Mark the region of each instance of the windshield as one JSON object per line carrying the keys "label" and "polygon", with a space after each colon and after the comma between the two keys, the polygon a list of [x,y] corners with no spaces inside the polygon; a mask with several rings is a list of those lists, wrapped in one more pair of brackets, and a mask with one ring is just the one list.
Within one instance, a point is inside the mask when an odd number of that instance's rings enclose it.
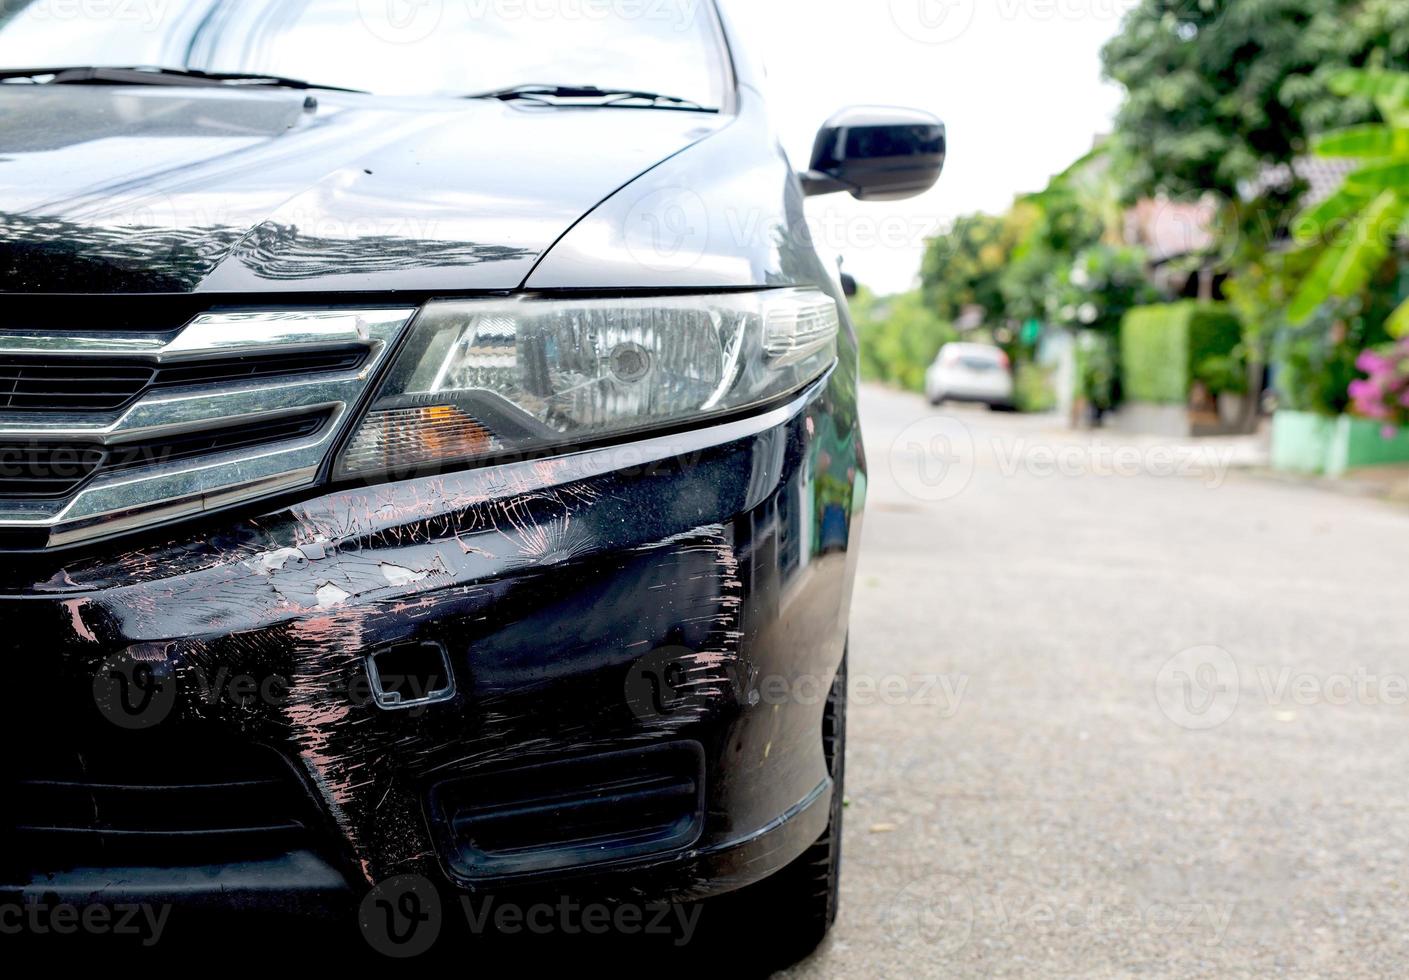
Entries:
{"label": "windshield", "polygon": [[0,4],[0,70],[75,65],[161,67],[287,76],[327,85],[398,95],[465,95],[525,84],[573,85],[658,92],[717,109],[723,103],[725,60],[710,0],[103,0],[3,0]]}

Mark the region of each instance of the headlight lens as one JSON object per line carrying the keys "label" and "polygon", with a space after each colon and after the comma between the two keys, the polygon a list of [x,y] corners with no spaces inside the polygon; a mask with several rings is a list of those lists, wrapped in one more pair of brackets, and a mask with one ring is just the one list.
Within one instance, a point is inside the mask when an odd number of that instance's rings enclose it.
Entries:
{"label": "headlight lens", "polygon": [[633,299],[515,299],[432,303],[423,310],[408,341],[342,453],[336,469],[340,477],[359,477],[623,436],[758,406],[797,390],[821,375],[835,360],[840,315],[832,297],[811,289],[780,289],[753,293]]}

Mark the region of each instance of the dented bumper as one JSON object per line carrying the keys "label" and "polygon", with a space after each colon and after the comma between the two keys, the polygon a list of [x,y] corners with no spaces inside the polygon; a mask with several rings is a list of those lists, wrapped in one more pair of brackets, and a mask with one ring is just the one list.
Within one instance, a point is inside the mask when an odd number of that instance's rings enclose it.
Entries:
{"label": "dented bumper", "polygon": [[[231,744],[273,750],[309,806],[290,819],[303,833],[266,854],[253,850],[140,859],[117,876],[106,845],[57,865],[5,869],[8,881],[31,890],[95,894],[123,880],[134,894],[195,895],[248,871],[250,901],[300,889],[327,893],[332,868],[353,893],[395,875],[414,873],[468,891],[544,885],[634,896],[689,898],[724,892],[764,877],[800,854],[823,831],[831,791],[820,738],[826,694],[843,656],[865,480],[851,392],[833,378],[766,415],[628,446],[336,492],[181,540],[11,569],[0,603],[9,655],[32,694],[8,722],[20,739],[107,745],[132,772],[189,753],[194,775],[171,778],[188,790],[226,763]],[[369,695],[368,658],[410,645],[445,651],[454,689],[432,702],[389,711]],[[659,811],[655,825],[619,826],[622,813]],[[623,761],[659,758],[661,771],[613,770]],[[534,857],[534,828],[563,839]],[[254,785],[236,772],[230,786]]]}

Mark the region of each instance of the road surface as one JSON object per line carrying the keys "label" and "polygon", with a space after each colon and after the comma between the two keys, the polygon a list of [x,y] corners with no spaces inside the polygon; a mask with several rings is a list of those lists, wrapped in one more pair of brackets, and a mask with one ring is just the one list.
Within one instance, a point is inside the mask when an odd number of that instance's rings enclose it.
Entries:
{"label": "road surface", "polygon": [[1409,971],[1409,510],[1237,471],[1232,444],[1183,445],[1072,434],[1047,419],[928,406],[917,397],[871,388],[862,400],[872,480],[853,622],[852,693],[842,919],[829,946],[788,977],[1403,976]]}

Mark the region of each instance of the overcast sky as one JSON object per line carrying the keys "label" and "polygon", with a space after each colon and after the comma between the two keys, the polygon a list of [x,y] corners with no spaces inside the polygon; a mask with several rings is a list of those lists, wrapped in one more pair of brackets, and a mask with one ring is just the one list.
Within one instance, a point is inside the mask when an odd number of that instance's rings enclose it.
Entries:
{"label": "overcast sky", "polygon": [[880,293],[903,291],[916,282],[925,239],[960,214],[978,210],[1002,212],[1016,194],[1041,189],[1049,178],[1089,150],[1096,134],[1107,132],[1121,93],[1101,80],[1099,51],[1136,0],[725,0],[767,59],[772,106],[795,167],[805,168],[817,128],[834,110],[849,104],[909,105],[935,112],[947,122],[950,143],[947,169],[937,188],[920,198],[889,204],[862,204],[845,195],[824,196],[808,203],[816,235],[846,259],[846,269]]}

